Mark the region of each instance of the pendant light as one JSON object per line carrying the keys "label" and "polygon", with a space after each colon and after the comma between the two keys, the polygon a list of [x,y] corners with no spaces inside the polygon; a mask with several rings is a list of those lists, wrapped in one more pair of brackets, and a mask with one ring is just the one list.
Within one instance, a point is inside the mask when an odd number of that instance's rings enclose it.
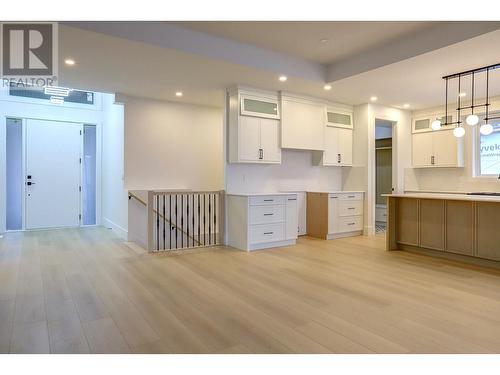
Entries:
{"label": "pendant light", "polygon": [[471,89],[472,95],[472,99],[471,109],[472,113],[466,118],[466,122],[469,126],[473,126],[477,125],[479,121],[479,117],[478,116],[474,114],[474,92],[475,74],[473,71],[472,76],[472,91]]}
{"label": "pendant light", "polygon": [[[445,78],[445,125],[446,125],[448,117],[447,113],[448,107],[448,78]],[[431,124],[431,129],[435,131],[440,130],[442,124],[440,119],[438,118],[436,118]]]}
{"label": "pendant light", "polygon": [[489,68],[487,68],[486,73],[486,111],[485,124],[481,125],[480,129],[480,133],[483,135],[490,135],[493,131],[493,127],[489,122]]}
{"label": "pendant light", "polygon": [[[464,137],[465,133],[465,129],[462,127],[460,118],[461,118],[460,114],[461,108],[461,98],[459,94],[458,96],[458,100],[457,117],[457,121],[456,123],[457,125],[453,131],[453,135],[458,138]],[[459,74],[458,77],[458,93],[462,92],[461,91],[461,74]]]}

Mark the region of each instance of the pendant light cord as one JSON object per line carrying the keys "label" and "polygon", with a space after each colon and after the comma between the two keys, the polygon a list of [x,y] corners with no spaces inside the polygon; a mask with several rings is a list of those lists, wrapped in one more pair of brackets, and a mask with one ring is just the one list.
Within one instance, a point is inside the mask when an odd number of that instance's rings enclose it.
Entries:
{"label": "pendant light cord", "polygon": [[459,92],[458,99],[457,117],[457,127],[460,127],[461,122],[460,119],[461,98],[460,94],[461,92],[461,76],[459,73],[458,80],[458,94]]}
{"label": "pendant light cord", "polygon": [[489,68],[487,68],[486,73],[486,116],[485,121],[488,122],[489,118]]}
{"label": "pendant light cord", "polygon": [[472,102],[471,106],[472,114],[474,114],[474,95],[475,79],[475,72],[473,72],[472,75]]}

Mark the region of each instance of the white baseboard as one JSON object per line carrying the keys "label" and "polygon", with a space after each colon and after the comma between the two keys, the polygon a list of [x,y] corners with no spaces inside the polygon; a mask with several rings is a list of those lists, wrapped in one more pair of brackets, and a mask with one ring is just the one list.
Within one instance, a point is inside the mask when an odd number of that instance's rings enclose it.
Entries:
{"label": "white baseboard", "polygon": [[127,240],[128,236],[128,231],[107,218],[102,218],[102,224],[107,227],[111,228],[119,237],[125,240]]}

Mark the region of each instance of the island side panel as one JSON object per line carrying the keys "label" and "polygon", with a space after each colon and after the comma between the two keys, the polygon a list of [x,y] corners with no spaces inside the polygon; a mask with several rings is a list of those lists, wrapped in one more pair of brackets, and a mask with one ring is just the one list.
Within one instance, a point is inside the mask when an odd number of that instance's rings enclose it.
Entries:
{"label": "island side panel", "polygon": [[328,231],[328,193],[321,193],[307,192],[306,221],[307,235],[313,237],[323,239],[327,239]]}
{"label": "island side panel", "polygon": [[400,244],[416,246],[420,246],[419,235],[419,199],[411,198],[398,198],[396,209],[396,241]]}
{"label": "island side panel", "polygon": [[399,250],[396,240],[396,214],[397,198],[393,197],[387,197],[387,220],[386,243],[386,250],[389,251],[395,250]]}
{"label": "island side panel", "polygon": [[475,221],[474,202],[468,201],[455,201],[451,200],[446,202],[446,252],[472,256],[474,255],[474,231]]}

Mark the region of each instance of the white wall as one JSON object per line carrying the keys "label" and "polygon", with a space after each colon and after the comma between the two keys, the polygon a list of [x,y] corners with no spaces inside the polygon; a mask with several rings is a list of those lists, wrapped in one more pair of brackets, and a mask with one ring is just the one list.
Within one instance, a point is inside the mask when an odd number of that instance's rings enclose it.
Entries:
{"label": "white wall", "polygon": [[121,238],[127,238],[128,224],[128,193],[124,186],[124,109],[122,104],[115,104],[115,95],[106,93],[103,97],[102,158],[102,224],[112,228]]}
{"label": "white wall", "polygon": [[396,123],[393,133],[393,185],[396,192],[404,192],[404,172],[411,164],[411,147],[407,147],[408,140],[411,139],[411,115],[408,111],[371,104],[365,104],[354,107],[354,116],[353,167],[343,169],[343,190],[365,190],[365,233],[374,234],[376,191],[375,193],[376,175],[375,152],[375,125],[377,119]]}
{"label": "white wall", "polygon": [[340,190],[342,183],[341,167],[330,167],[314,166],[312,162],[312,151],[282,150],[282,163],[277,165],[239,164],[226,164],[226,188],[227,192],[267,192],[290,191],[327,191]]}
{"label": "white wall", "polygon": [[124,178],[125,186],[128,190],[171,189],[187,188],[195,190],[218,190],[223,188],[223,111],[219,109],[132,97],[120,96],[116,100],[125,103],[125,165]]}

